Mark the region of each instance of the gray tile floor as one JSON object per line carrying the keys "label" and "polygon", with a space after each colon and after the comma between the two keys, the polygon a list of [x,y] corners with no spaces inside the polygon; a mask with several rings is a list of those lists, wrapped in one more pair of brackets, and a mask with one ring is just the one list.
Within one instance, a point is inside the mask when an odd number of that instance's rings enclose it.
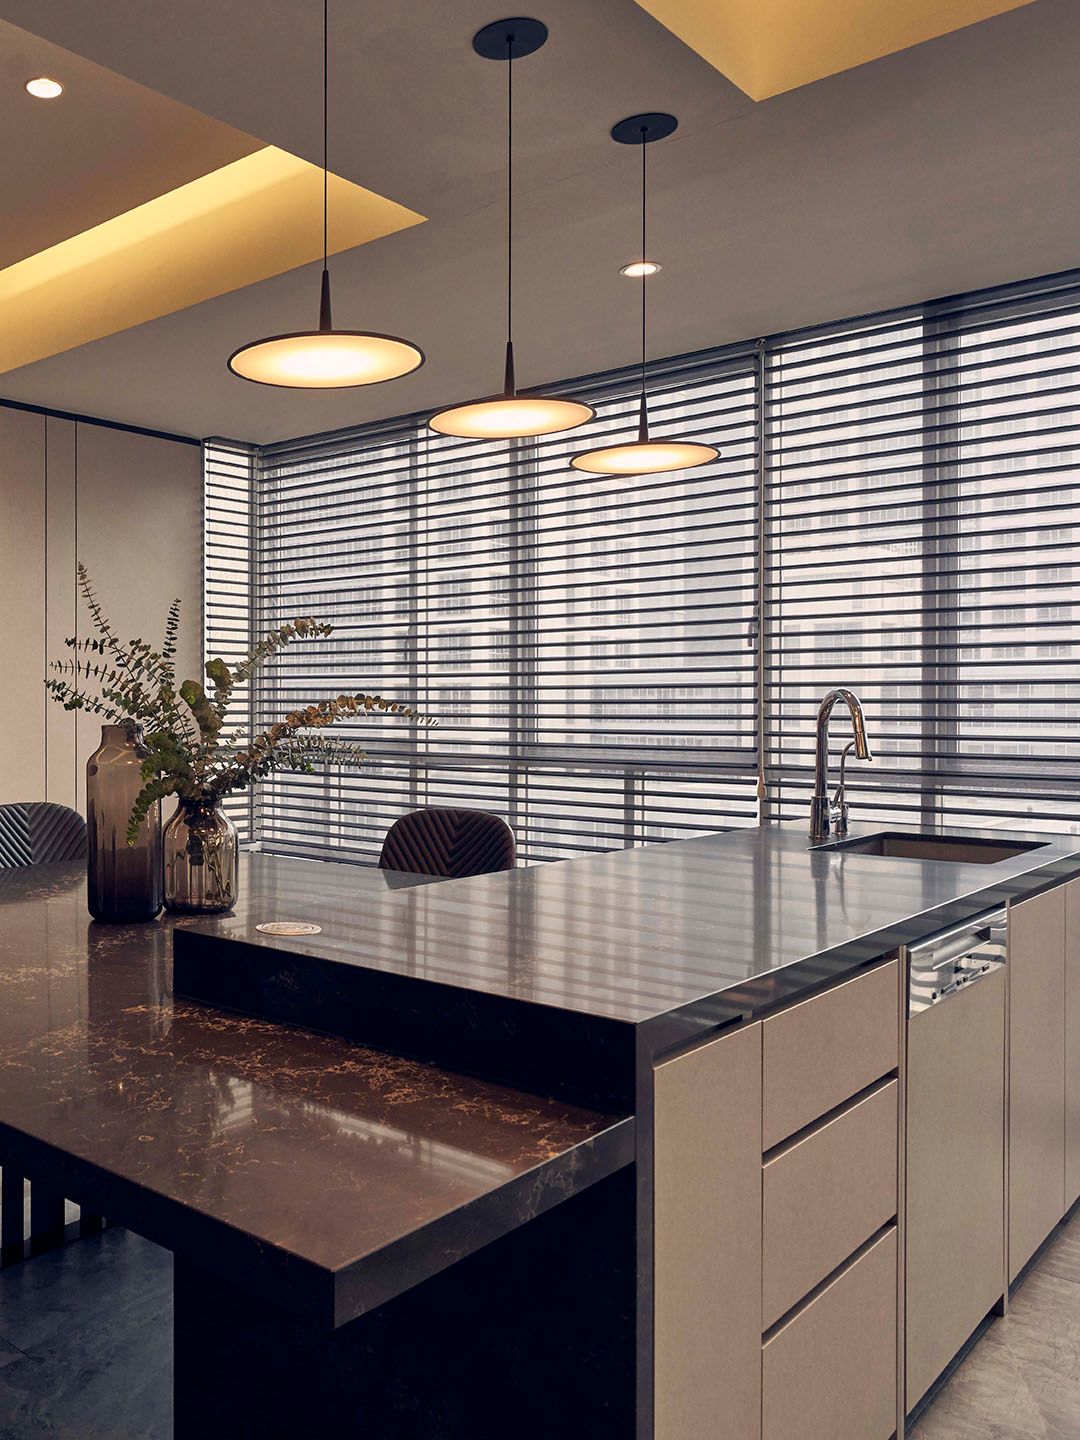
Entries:
{"label": "gray tile floor", "polygon": [[994,1319],[908,1432],[909,1440],[1059,1440],[1080,1440],[1080,1209],[1061,1228],[1012,1297],[1009,1316]]}
{"label": "gray tile floor", "polygon": [[[168,1440],[171,1435],[171,1256],[128,1231],[113,1229],[0,1272],[0,1440]],[[1013,1298],[1009,1317],[994,1320],[909,1432],[909,1440],[1080,1440],[1080,1211],[1059,1232]]]}
{"label": "gray tile floor", "polygon": [[169,1253],[127,1231],[117,1228],[76,1242],[0,1272],[0,1440],[171,1440],[172,1263]]}

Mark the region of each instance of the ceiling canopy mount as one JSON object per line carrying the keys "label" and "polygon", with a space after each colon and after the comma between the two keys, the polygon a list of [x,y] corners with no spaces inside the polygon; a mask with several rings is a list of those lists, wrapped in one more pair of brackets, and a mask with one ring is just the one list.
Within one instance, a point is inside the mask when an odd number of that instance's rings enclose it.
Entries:
{"label": "ceiling canopy mount", "polygon": [[678,127],[678,121],[675,116],[664,112],[649,112],[625,118],[617,123],[611,129],[611,138],[618,143],[626,145],[636,145],[652,143],[666,138],[675,132]]}
{"label": "ceiling canopy mount", "polygon": [[524,58],[536,52],[547,42],[549,28],[542,22],[533,18],[517,17],[497,21],[483,27],[473,38],[473,49],[481,58],[498,61]]}

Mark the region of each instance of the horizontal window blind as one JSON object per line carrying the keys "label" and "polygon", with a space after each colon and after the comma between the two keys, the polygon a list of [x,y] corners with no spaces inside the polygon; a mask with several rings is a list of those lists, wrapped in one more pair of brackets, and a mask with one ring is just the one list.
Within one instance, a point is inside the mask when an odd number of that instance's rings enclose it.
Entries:
{"label": "horizontal window blind", "polygon": [[372,860],[392,819],[421,804],[474,806],[502,813],[515,828],[525,860],[550,859],[751,822],[756,818],[755,593],[757,446],[755,352],[747,350],[654,371],[652,413],[655,432],[716,438],[723,456],[702,470],[630,481],[586,476],[568,466],[575,451],[633,437],[637,398],[630,376],[596,382],[587,393],[600,408],[596,421],[569,435],[496,444],[435,436],[420,419],[269,447],[259,457],[255,622],[260,633],[303,613],[330,620],[337,627],[329,641],[295,645],[266,668],[253,696],[260,724],[326,694],[365,689],[415,703],[440,721],[427,730],[389,719],[339,729],[369,751],[365,769],[308,776],[280,776],[264,787],[259,806],[260,838],[268,849]]}
{"label": "horizontal window blind", "polygon": [[[251,648],[254,615],[252,577],[255,557],[253,527],[253,490],[256,455],[252,447],[214,439],[204,444],[203,602],[205,658],[220,657],[235,666]],[[241,794],[228,797],[224,805],[245,844],[253,839],[252,796]],[[245,685],[237,689],[235,714],[245,726],[250,720],[250,688]]]}
{"label": "horizontal window blind", "polygon": [[[848,761],[848,793],[859,817],[891,823],[1009,824],[1044,830],[1080,830],[1080,483],[1080,276],[1071,274],[682,358],[652,367],[653,429],[718,443],[720,460],[697,471],[631,480],[583,476],[568,467],[572,453],[634,436],[635,376],[623,372],[561,387],[598,405],[597,420],[570,435],[496,444],[433,436],[420,416],[253,450],[213,442],[207,449],[207,630],[209,643],[232,648],[301,613],[333,621],[333,637],[292,648],[268,666],[249,699],[259,725],[326,694],[363,689],[414,702],[440,719],[435,730],[384,720],[345,730],[369,751],[364,769],[277,777],[260,791],[251,832],[269,850],[372,862],[393,819],[425,803],[495,809],[515,826],[524,859],[533,862],[809,813],[815,714],[824,692],[842,683],[862,697],[875,761]],[[833,717],[833,772],[850,730],[841,707]],[[759,758],[767,790],[757,800]]]}
{"label": "horizontal window blind", "polygon": [[[832,327],[771,346],[764,400],[767,409],[765,718],[774,814],[804,815],[812,788],[814,719],[821,696],[835,684],[848,685],[861,697],[875,759],[869,766],[849,760],[849,783],[860,817],[963,825],[1014,824],[1033,829],[1080,829],[1080,495],[1076,463],[1080,444],[1080,289],[1069,284],[943,303],[849,327]],[[834,752],[851,737],[843,706],[836,710]]]}

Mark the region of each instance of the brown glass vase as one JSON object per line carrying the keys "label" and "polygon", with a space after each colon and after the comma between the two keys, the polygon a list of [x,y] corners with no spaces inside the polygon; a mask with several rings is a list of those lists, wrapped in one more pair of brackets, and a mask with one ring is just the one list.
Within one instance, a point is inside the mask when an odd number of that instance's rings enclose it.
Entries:
{"label": "brown glass vase", "polygon": [[181,799],[175,813],[164,827],[165,905],[170,912],[187,914],[216,913],[232,909],[237,897],[238,873],[238,840],[235,826],[221,808],[220,802]]}
{"label": "brown glass vase", "polygon": [[134,803],[144,784],[141,768],[147,754],[139,728],[131,722],[102,726],[101,744],[87,762],[86,787],[88,846],[87,880],[88,908],[95,920],[117,923],[153,920],[162,908],[162,835],[159,803],[154,803],[140,827],[134,845],[127,844],[128,823]]}

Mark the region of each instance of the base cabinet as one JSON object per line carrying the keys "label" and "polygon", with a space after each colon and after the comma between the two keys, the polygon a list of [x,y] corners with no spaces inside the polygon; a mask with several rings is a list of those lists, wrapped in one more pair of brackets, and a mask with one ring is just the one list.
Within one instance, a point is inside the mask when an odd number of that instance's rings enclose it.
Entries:
{"label": "base cabinet", "polygon": [[1011,1283],[1061,1218],[1065,1210],[1066,1066],[1066,968],[1065,963],[1066,887],[1060,886],[1009,907],[1008,972],[1009,990],[1009,1190],[1008,1271]]}
{"label": "base cabinet", "polygon": [[1004,1293],[1004,1159],[1006,974],[1001,968],[951,998],[912,1017],[909,1024],[907,1077],[905,1298],[906,1302],[906,1410],[914,1407]]}
{"label": "base cabinet", "polygon": [[[889,1440],[897,1421],[898,1133],[900,1082],[898,1075],[899,965],[893,958],[760,1022],[742,1026],[652,1068],[652,1251],[652,1416],[639,1416],[638,1440],[819,1440]],[[843,1036],[855,1037],[845,1053]]]}
{"label": "base cabinet", "polygon": [[[639,1430],[639,1440],[795,1440],[889,1440],[974,1329],[1080,1196],[1080,881],[1079,877],[1009,906],[1007,968],[908,1025],[905,975],[892,958],[780,1012],[721,1036],[653,1068],[652,1243],[652,1423]],[[944,1105],[951,1124],[937,1123]]]}

